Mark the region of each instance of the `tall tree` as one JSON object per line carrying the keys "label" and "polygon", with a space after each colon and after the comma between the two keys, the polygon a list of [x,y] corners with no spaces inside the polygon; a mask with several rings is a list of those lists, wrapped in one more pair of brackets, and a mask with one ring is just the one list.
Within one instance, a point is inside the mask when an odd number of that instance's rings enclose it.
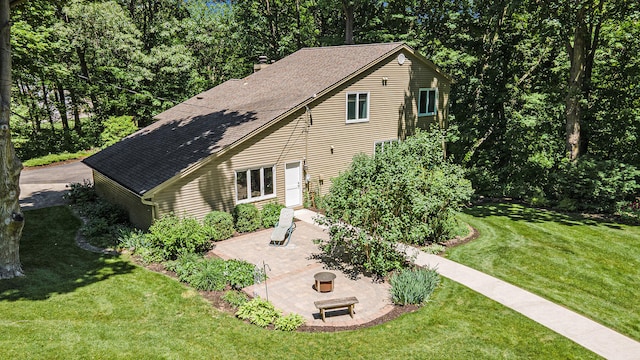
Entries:
{"label": "tall tree", "polygon": [[11,77],[10,21],[10,7],[22,0],[0,0],[0,279],[5,279],[23,275],[19,254],[19,245],[24,224],[24,218],[19,205],[19,179],[22,166],[20,160],[16,157],[10,133]]}

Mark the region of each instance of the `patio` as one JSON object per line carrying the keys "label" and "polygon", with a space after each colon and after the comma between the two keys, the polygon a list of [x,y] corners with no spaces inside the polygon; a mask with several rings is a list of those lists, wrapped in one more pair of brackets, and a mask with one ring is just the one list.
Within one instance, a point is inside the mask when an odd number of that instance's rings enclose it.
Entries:
{"label": "patio", "polygon": [[[296,221],[296,229],[287,247],[276,247],[268,245],[272,229],[267,229],[216,243],[211,253],[225,259],[242,259],[252,263],[261,268],[264,266],[268,277],[267,281],[243,289],[247,294],[266,298],[285,314],[296,313],[305,317],[307,326],[348,326],[364,324],[384,315],[393,309],[389,293],[389,284],[377,282],[370,278],[361,276],[354,280],[338,270],[328,269],[318,259],[313,259],[311,255],[320,253],[314,239],[328,239],[328,235],[320,226],[309,224],[311,218],[308,214],[296,212],[296,216],[307,221]],[[314,305],[314,301],[347,297],[354,296],[358,298],[353,319],[348,314],[346,309],[327,312],[326,323],[321,320],[319,312]],[[336,275],[334,291],[323,293],[317,292],[314,287],[314,274],[322,271],[330,271]]]}

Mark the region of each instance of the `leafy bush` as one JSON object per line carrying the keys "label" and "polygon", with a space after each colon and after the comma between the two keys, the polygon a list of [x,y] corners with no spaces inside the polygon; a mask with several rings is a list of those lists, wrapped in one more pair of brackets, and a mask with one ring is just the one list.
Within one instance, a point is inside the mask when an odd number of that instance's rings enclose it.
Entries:
{"label": "leafy bush", "polygon": [[90,202],[96,201],[98,197],[93,184],[89,180],[84,180],[83,183],[72,183],[67,185],[69,192],[63,196],[67,200],[72,204],[84,204]]}
{"label": "leafy bush", "polygon": [[218,241],[227,239],[231,237],[235,231],[233,219],[232,215],[226,212],[216,211],[212,211],[206,215],[203,221],[203,225],[211,240]]}
{"label": "leafy bush", "polygon": [[584,156],[574,163],[567,160],[554,176],[554,181],[550,183],[548,192],[557,200],[564,201],[561,205],[571,210],[575,204],[575,210],[592,210],[606,212],[615,212],[616,204],[622,201],[632,201],[640,191],[640,170],[634,166],[626,164],[613,160],[598,160]]}
{"label": "leafy bush", "polygon": [[181,253],[194,253],[206,251],[210,248],[209,237],[203,226],[195,218],[179,218],[173,214],[169,214],[157,219],[149,229],[148,237],[152,245],[157,248],[161,249],[161,257],[166,260],[175,259]]}
{"label": "leafy bush", "polygon": [[273,323],[282,314],[269,302],[259,297],[257,297],[240,306],[236,314],[237,317],[244,320],[248,320],[252,323],[261,327],[265,327]]}
{"label": "leafy bush", "polygon": [[191,274],[187,276],[184,280],[196,289],[208,291],[220,291],[224,289],[227,283],[225,277],[225,261],[221,259],[207,259],[203,261],[193,263],[194,267]]}
{"label": "leafy bush", "polygon": [[255,266],[252,264],[243,260],[230,259],[226,261],[226,267],[225,276],[226,280],[233,288],[238,290],[251,285],[254,283]]}
{"label": "leafy bush", "polygon": [[244,293],[240,291],[234,290],[230,290],[232,291],[227,291],[222,295],[221,299],[225,301],[231,305],[236,308],[238,308],[249,300],[247,295]]}
{"label": "leafy bush", "polygon": [[249,232],[254,231],[260,228],[261,223],[260,214],[259,210],[252,204],[238,204],[234,209],[233,215],[235,223],[236,230],[239,232]]}
{"label": "leafy bush", "polygon": [[271,203],[264,205],[261,212],[262,224],[263,228],[269,228],[275,226],[279,219],[281,209],[285,208],[285,206],[281,204],[275,203]]}
{"label": "leafy bush", "polygon": [[439,254],[445,251],[446,249],[446,247],[440,244],[438,244],[434,243],[422,248],[422,252],[423,251],[428,254]]}
{"label": "leafy bush", "polygon": [[201,255],[193,253],[182,253],[175,260],[166,262],[165,266],[169,271],[174,271],[180,280],[185,282],[189,282],[190,277],[199,269],[200,263],[205,261]]}
{"label": "leafy bush", "polygon": [[276,330],[287,331],[293,331],[305,323],[304,317],[298,314],[292,313],[285,316],[278,317],[274,322],[275,328]]}
{"label": "leafy bush", "polygon": [[103,122],[104,130],[100,133],[100,138],[104,147],[107,147],[114,144],[122,139],[138,130],[136,125],[133,121],[133,116],[120,116],[118,117],[111,117]]}
{"label": "leafy bush", "polygon": [[452,237],[457,228],[456,212],[469,200],[473,191],[470,182],[464,178],[464,169],[447,161],[443,158],[441,133],[435,132],[420,132],[372,157],[357,154],[348,170],[333,180],[330,192],[325,199],[326,217],[323,224],[330,226],[331,240],[320,247],[325,253],[344,252],[351,264],[362,267],[380,275],[391,269],[402,267],[404,256],[396,250],[394,244],[400,242],[422,245],[444,241]]}
{"label": "leafy bush", "polygon": [[126,224],[128,221],[128,215],[127,211],[118,205],[110,203],[101,199],[97,199],[90,202],[86,202],[82,204],[77,204],[79,212],[83,215],[89,218],[100,219],[104,220],[108,225],[121,224]]}
{"label": "leafy bush", "polygon": [[134,251],[143,247],[148,247],[151,245],[145,235],[142,231],[138,229],[127,228],[119,229],[117,236],[118,243],[118,247],[122,249],[129,249]]}
{"label": "leafy bush", "polygon": [[399,305],[414,304],[419,305],[426,302],[439,283],[440,279],[438,274],[434,269],[424,268],[402,270],[393,274],[390,279],[392,299],[394,303]]}

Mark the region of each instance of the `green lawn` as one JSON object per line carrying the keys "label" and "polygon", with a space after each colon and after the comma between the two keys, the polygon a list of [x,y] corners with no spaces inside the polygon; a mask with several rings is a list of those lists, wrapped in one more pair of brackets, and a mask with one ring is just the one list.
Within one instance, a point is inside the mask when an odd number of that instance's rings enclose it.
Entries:
{"label": "green lawn", "polygon": [[26,224],[21,246],[22,260],[28,277],[0,281],[0,359],[56,359],[85,358],[108,359],[122,358],[137,359],[164,358],[187,359],[239,359],[325,358],[348,359],[360,358],[383,359],[391,358],[450,359],[540,358],[582,359],[597,358],[594,354],[534,322],[466,288],[446,280],[433,296],[433,300],[420,310],[380,326],[360,330],[337,333],[288,333],[265,330],[244,323],[211,307],[198,293],[170,278],[133,265],[125,259],[88,253],[73,246],[73,237],[80,224],[65,207],[26,211]]}
{"label": "green lawn", "polygon": [[472,242],[449,250],[447,257],[521,287],[571,309],[635,339],[640,340],[640,238],[640,226],[631,226],[562,214],[550,211],[542,211],[511,204],[489,204],[468,209],[461,218],[480,231],[480,237]]}

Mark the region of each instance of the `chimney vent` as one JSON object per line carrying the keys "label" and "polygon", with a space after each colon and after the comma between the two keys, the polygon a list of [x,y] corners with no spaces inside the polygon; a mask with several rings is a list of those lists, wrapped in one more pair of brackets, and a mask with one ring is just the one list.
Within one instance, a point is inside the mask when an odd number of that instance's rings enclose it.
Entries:
{"label": "chimney vent", "polygon": [[254,64],[254,73],[266,68],[267,67],[271,64],[268,63],[268,57],[264,55],[262,55],[258,57],[258,64]]}

